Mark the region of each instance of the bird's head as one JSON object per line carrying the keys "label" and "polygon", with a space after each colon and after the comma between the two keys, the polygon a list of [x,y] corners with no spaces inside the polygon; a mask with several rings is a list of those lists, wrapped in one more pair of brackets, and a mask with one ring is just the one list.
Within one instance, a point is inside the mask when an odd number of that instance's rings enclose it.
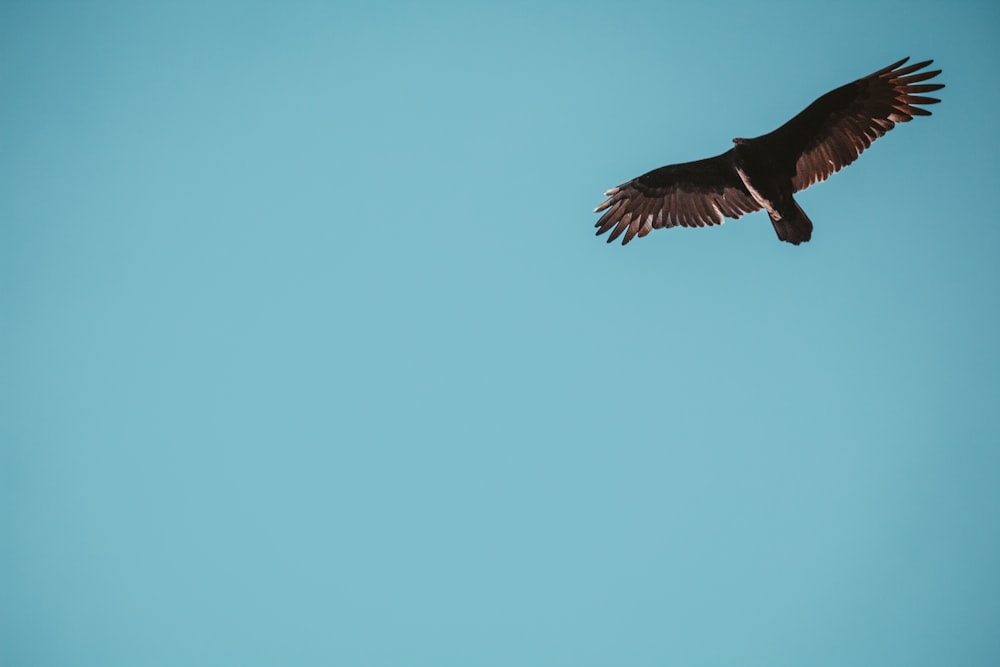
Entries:
{"label": "bird's head", "polygon": [[746,139],[741,137],[737,137],[732,139],[732,142],[736,145],[740,145],[746,142]]}

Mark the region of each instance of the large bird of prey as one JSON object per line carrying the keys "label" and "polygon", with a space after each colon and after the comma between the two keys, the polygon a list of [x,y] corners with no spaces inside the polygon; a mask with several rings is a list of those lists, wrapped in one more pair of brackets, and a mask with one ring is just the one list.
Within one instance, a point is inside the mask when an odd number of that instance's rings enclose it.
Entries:
{"label": "large bird of prey", "polygon": [[767,211],[779,239],[797,245],[810,240],[813,226],[792,195],[822,180],[851,163],[878,138],[900,123],[931,112],[919,106],[937,103],[941,100],[922,95],[945,87],[938,83],[922,83],[940,74],[941,70],[924,70],[931,60],[905,66],[907,58],[823,95],[795,117],[771,133],[749,139],[735,137],[733,148],[715,157],[658,168],[606,192],[607,198],[594,212],[604,212],[596,224],[598,236],[610,230],[609,243],[624,234],[622,245],[657,228],[714,226],[762,208]]}

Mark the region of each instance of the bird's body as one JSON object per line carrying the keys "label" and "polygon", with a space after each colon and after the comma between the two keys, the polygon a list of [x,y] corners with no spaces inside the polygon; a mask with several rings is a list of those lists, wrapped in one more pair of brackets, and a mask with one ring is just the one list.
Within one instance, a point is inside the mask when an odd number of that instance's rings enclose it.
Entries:
{"label": "bird's body", "polygon": [[732,150],[734,167],[743,185],[757,204],[767,212],[780,239],[797,245],[810,240],[813,227],[812,223],[793,198],[792,177],[775,158],[774,154],[768,151],[766,143],[741,139],[736,139]]}
{"label": "bird's body", "polygon": [[937,103],[938,99],[919,95],[945,87],[939,83],[919,83],[940,74],[940,70],[922,71],[932,60],[903,67],[906,59],[826,94],[775,131],[752,139],[734,138],[732,149],[712,158],[661,167],[606,192],[608,199],[594,210],[603,214],[596,224],[598,235],[611,231],[609,243],[624,233],[623,244],[656,228],[680,226],[690,227],[722,224],[725,218],[735,218],[760,209],[767,211],[779,239],[796,245],[810,240],[813,226],[792,195],[827,177],[855,160],[861,152],[898,123],[910,121],[914,115],[930,115],[929,111],[917,105]]}

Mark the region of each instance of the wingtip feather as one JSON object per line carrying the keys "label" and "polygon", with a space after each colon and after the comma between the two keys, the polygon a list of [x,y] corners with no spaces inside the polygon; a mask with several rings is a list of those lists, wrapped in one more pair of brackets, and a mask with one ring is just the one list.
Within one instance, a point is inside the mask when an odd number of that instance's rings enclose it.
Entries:
{"label": "wingtip feather", "polygon": [[942,70],[931,70],[919,72],[905,76],[892,78],[892,82],[896,84],[901,84],[908,85],[918,83],[935,77],[940,74],[941,74]]}
{"label": "wingtip feather", "polygon": [[888,66],[883,68],[874,74],[877,75],[882,75],[892,71],[899,67],[907,62],[911,58],[908,56]]}
{"label": "wingtip feather", "polygon": [[936,104],[941,102],[940,98],[935,98],[923,96],[911,95],[902,96],[902,100],[909,105],[918,104]]}
{"label": "wingtip feather", "polygon": [[888,73],[893,75],[893,79],[921,69],[927,66],[934,61],[928,60],[920,62],[911,64],[902,67],[894,68],[888,72]]}

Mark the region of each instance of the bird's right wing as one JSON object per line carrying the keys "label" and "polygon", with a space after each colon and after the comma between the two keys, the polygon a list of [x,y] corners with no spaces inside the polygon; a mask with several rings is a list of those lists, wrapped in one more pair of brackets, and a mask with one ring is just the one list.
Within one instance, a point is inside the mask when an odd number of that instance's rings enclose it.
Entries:
{"label": "bird's right wing", "polygon": [[734,219],[761,208],[746,189],[732,165],[732,150],[712,158],[661,167],[607,191],[608,199],[596,208],[595,212],[605,211],[595,225],[598,236],[613,229],[608,239],[608,244],[624,233],[623,246],[636,236],[643,237],[653,229],[679,226],[698,227],[721,224],[726,217]]}

